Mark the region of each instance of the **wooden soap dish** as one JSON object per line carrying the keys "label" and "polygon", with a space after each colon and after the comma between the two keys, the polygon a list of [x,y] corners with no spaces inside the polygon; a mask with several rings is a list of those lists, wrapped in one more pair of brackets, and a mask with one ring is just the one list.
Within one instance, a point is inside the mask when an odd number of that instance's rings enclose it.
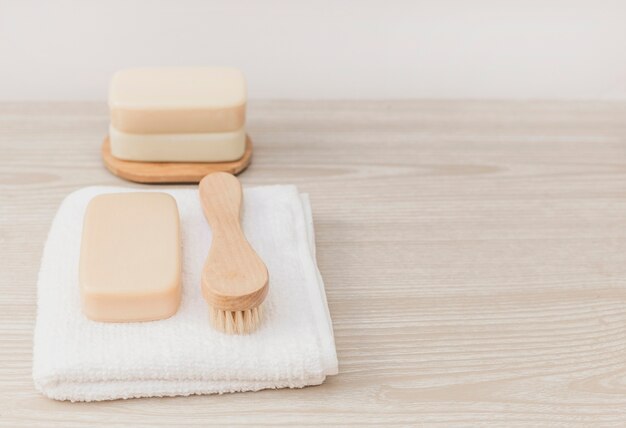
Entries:
{"label": "wooden soap dish", "polygon": [[130,181],[142,183],[198,183],[206,175],[213,172],[224,171],[235,175],[245,170],[251,161],[252,151],[252,142],[249,136],[246,137],[246,146],[244,154],[240,159],[228,162],[205,163],[181,162],[145,162],[129,161],[116,158],[111,154],[110,141],[107,135],[102,145],[102,158],[107,169],[117,176]]}

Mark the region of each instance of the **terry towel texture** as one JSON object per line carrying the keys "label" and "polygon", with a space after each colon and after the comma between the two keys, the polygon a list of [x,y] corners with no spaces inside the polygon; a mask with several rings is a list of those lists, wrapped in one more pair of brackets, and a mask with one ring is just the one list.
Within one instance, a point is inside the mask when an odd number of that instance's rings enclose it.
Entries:
{"label": "terry towel texture", "polygon": [[245,190],[242,222],[246,236],[268,267],[270,278],[269,294],[264,303],[264,321],[256,332],[247,336],[231,336],[220,333],[209,326],[207,305],[201,295],[200,274],[210,246],[211,232],[202,212],[196,189],[150,190],[167,192],[176,199],[180,214],[183,251],[183,280],[182,301],[177,314],[166,320],[138,323],[99,323],[88,320],[81,311],[78,277],[78,266],[83,217],[87,203],[97,194],[137,190],[111,187],[88,187],[70,194],[63,202],[53,222],[44,251],[38,282],[38,312],[34,338],[33,375],[36,387],[48,397],[61,400],[86,401],[139,397],[220,393],[288,387],[294,388],[323,383],[326,376],[338,373],[332,327],[321,277],[316,265],[312,218],[307,196],[299,194],[295,186],[265,186]]}

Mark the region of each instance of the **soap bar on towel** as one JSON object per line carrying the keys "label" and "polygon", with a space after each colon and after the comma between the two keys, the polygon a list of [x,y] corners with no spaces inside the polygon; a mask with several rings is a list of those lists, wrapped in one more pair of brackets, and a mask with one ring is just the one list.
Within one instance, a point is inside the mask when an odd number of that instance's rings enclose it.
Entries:
{"label": "soap bar on towel", "polygon": [[165,68],[136,68],[119,71],[113,76],[109,90],[109,104],[112,126],[120,132],[143,134],[230,132],[244,128],[247,95],[244,77],[239,69],[224,67],[167,67]]}
{"label": "soap bar on towel", "polygon": [[240,159],[244,154],[246,146],[246,136],[245,129],[230,132],[212,133],[164,134],[133,134],[122,132],[110,126],[109,133],[112,155],[120,159],[135,161],[158,162],[226,162]]}
{"label": "soap bar on towel", "polygon": [[331,320],[326,302],[323,283],[315,262],[314,236],[310,208],[306,195],[300,195],[294,186],[269,186],[245,189],[242,225],[248,239],[265,263],[270,273],[271,287],[264,305],[264,321],[252,335],[239,336],[222,334],[210,326],[206,304],[201,295],[200,274],[211,243],[211,232],[200,206],[197,189],[161,189],[174,197],[179,208],[183,259],[182,301],[178,312],[168,319],[136,323],[102,323],[89,320],[81,311],[78,275],[81,230],[85,210],[90,200],[97,195],[134,190],[112,187],[89,187],[70,194],[63,202],[53,222],[44,251],[38,282],[38,304],[33,353],[33,376],[36,388],[48,397],[61,400],[88,401],[138,397],[205,394],[289,387],[294,388],[323,383],[326,376],[338,373]]}
{"label": "soap bar on towel", "polygon": [[126,192],[99,195],[93,198],[86,209],[81,242],[79,278],[83,311],[87,317],[96,321],[111,322],[150,321],[169,317],[177,311],[180,302],[181,278],[181,251],[178,210],[174,198],[163,192]]}

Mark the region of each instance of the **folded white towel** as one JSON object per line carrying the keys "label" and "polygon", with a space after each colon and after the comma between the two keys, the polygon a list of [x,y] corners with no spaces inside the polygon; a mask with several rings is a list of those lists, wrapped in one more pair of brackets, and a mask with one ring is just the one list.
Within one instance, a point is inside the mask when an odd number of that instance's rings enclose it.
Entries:
{"label": "folded white towel", "polygon": [[64,200],[53,222],[44,251],[38,282],[38,312],[34,338],[33,376],[36,387],[48,397],[61,400],[88,401],[138,397],[206,394],[288,387],[295,388],[322,383],[326,376],[338,373],[332,327],[321,277],[316,265],[313,229],[309,202],[306,195],[299,195],[295,186],[268,186],[245,189],[242,224],[248,239],[267,265],[270,277],[270,290],[264,305],[264,322],[255,333],[245,336],[235,336],[219,333],[209,325],[207,306],[201,295],[200,274],[210,246],[211,232],[202,212],[196,189],[160,189],[176,198],[180,214],[183,249],[183,287],[181,304],[177,314],[166,320],[138,323],[101,323],[88,320],[81,312],[78,279],[78,262],[84,211],[89,200],[97,194],[137,190],[109,187],[90,187],[74,192]]}

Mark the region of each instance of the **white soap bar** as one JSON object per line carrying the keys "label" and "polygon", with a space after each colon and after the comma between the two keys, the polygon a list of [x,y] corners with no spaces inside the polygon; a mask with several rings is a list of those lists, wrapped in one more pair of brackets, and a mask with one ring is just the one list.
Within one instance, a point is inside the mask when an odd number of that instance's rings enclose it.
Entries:
{"label": "white soap bar", "polygon": [[226,67],[173,67],[169,68],[138,68],[119,71],[113,76],[109,90],[109,105],[112,125],[121,132],[144,134],[229,132],[241,129],[245,126],[246,90],[245,79],[240,70]]}
{"label": "white soap bar", "polygon": [[131,134],[122,132],[116,129],[111,125],[109,129],[109,135],[112,155],[117,158],[125,160],[151,162],[226,162],[240,159],[244,154],[246,146],[246,135],[244,127],[234,132],[212,133],[166,134]]}

